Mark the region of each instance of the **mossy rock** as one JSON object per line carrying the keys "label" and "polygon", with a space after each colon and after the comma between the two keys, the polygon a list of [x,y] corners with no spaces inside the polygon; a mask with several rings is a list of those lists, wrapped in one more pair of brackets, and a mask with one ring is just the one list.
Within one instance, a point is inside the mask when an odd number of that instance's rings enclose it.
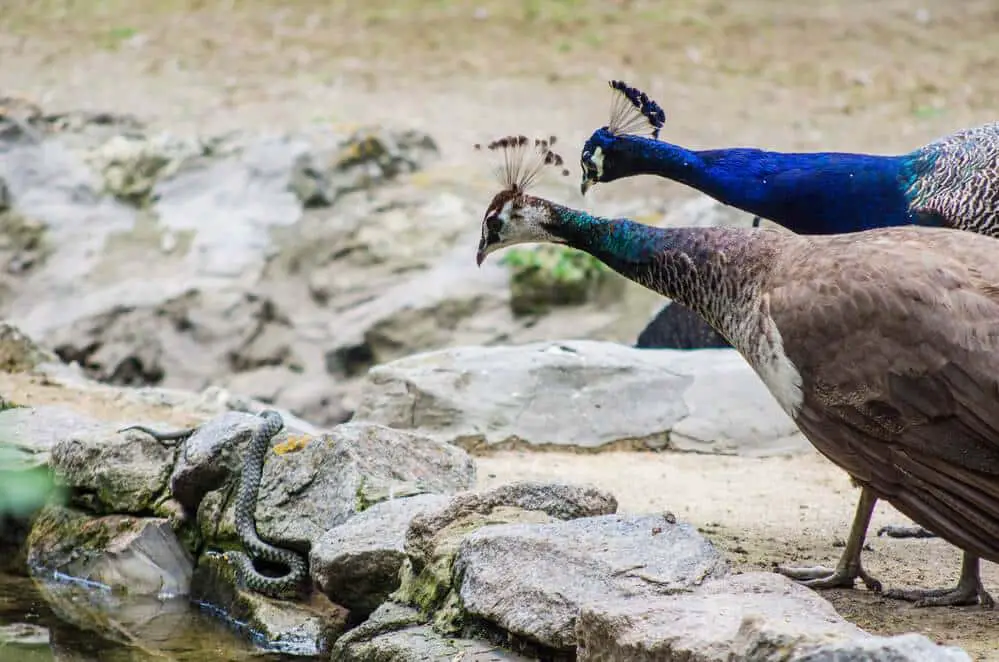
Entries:
{"label": "mossy rock", "polygon": [[563,306],[579,306],[594,300],[610,287],[619,284],[620,277],[607,266],[587,253],[563,246],[547,245],[526,249],[510,249],[500,261],[511,269],[511,309],[516,316],[539,315],[547,313],[553,308]]}
{"label": "mossy rock", "polygon": [[11,273],[22,273],[42,264],[52,252],[52,248],[47,239],[47,226],[42,222],[23,215],[12,209],[5,209],[0,200],[0,251],[10,255],[4,268]]}

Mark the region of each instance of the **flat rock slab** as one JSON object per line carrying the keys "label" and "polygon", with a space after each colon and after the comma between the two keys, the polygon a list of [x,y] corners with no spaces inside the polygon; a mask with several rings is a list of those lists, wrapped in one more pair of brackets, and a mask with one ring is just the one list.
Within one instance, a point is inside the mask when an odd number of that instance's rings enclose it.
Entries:
{"label": "flat rock slab", "polygon": [[47,405],[33,407],[15,407],[0,411],[0,443],[10,445],[33,455],[38,463],[48,463],[52,449],[60,443],[80,434],[97,433],[112,433],[115,426],[67,408]]}
{"label": "flat rock slab", "polygon": [[971,662],[972,658],[963,650],[957,647],[938,645],[923,635],[912,633],[890,637],[871,637],[844,643],[829,644],[793,657],[789,662]]}
{"label": "flat rock slab", "polygon": [[416,430],[470,449],[516,445],[590,449],[636,447],[761,456],[808,450],[810,446],[743,358],[733,350],[641,350],[609,342],[575,340],[510,346],[458,347],[411,356],[370,369],[356,417],[402,429]]}
{"label": "flat rock slab", "polygon": [[404,547],[407,530],[413,517],[428,510],[438,509],[448,503],[448,498],[441,495],[421,495],[390,500],[377,504],[354,516],[345,523],[326,532],[311,549],[309,561],[311,577],[317,586],[334,601],[357,613],[368,614],[378,607],[400,585],[400,568],[406,558]]}
{"label": "flat rock slab", "polygon": [[514,634],[558,651],[570,651],[576,647],[576,621],[582,605],[624,599],[645,601],[659,596],[693,590],[706,580],[727,575],[727,564],[715,547],[687,523],[671,523],[663,516],[610,515],[541,524],[515,524],[484,527],[463,539],[454,562],[454,572],[463,608],[470,616],[490,622]]}
{"label": "flat rock slab", "polygon": [[[582,607],[576,627],[579,662],[630,662],[677,659],[689,659],[701,662],[727,662],[734,659],[751,659],[746,656],[755,651],[786,649],[788,654],[805,646],[852,639],[865,636],[861,630],[840,617],[830,603],[811,590],[775,573],[746,573],[705,583],[696,593],[637,600],[628,598],[593,602]],[[789,659],[778,656],[774,660]]]}
{"label": "flat rock slab", "polygon": [[335,643],[330,660],[334,662],[530,662],[535,658],[524,657],[485,642],[461,638],[445,637],[434,631],[414,609],[387,602],[371,615],[368,621],[347,633]]}

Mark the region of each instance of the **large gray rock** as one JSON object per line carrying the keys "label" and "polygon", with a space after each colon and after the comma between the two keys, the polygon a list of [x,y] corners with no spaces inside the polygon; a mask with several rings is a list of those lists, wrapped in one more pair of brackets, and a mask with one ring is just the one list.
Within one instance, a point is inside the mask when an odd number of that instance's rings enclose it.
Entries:
{"label": "large gray rock", "polygon": [[404,548],[406,532],[413,517],[428,510],[439,508],[449,502],[446,496],[430,494],[383,501],[355,515],[345,523],[326,532],[311,549],[309,561],[311,576],[316,585],[334,601],[359,614],[367,614],[375,610],[400,584],[399,571],[406,557]]}
{"label": "large gray rock", "polygon": [[70,440],[78,435],[95,434],[105,434],[113,432],[114,428],[109,424],[68,408],[49,405],[41,405],[33,407],[21,406],[0,410],[0,443],[12,446],[32,455],[39,464],[48,464],[52,450],[59,444]]}
{"label": "large gray rock", "polygon": [[576,626],[579,662],[632,662],[668,659],[695,659],[705,662],[727,662],[734,659],[786,660],[804,648],[833,641],[845,641],[864,636],[863,631],[841,618],[830,603],[813,591],[775,573],[748,573],[705,583],[696,593],[657,597],[643,600],[629,599],[594,600],[582,608]]}
{"label": "large gray rock", "polygon": [[610,515],[542,524],[517,524],[483,527],[461,541],[453,566],[462,607],[469,616],[482,619],[514,634],[556,650],[569,651],[577,646],[576,621],[582,606],[593,602],[610,602],[627,598],[641,603],[660,596],[692,590],[706,580],[726,575],[728,566],[716,548],[688,524],[669,522],[665,516]]}
{"label": "large gray rock", "polygon": [[141,433],[131,432],[119,433],[109,426],[106,430],[73,434],[58,443],[51,452],[51,468],[60,482],[70,488],[76,501],[98,513],[125,513],[144,514],[148,512],[158,497],[165,493],[169,475],[173,467],[175,450]]}
{"label": "large gray rock", "polygon": [[799,654],[792,658],[789,662],[971,662],[972,658],[964,651],[958,647],[937,645],[924,635],[913,633],[889,637],[870,637],[843,643],[827,644],[816,649]]}
{"label": "large gray rock", "polygon": [[333,647],[331,659],[335,662],[374,662],[379,661],[408,662],[528,662],[536,658],[521,656],[485,642],[442,635],[426,624],[426,619],[413,609],[386,602],[366,622],[342,636]]}
{"label": "large gray rock", "polygon": [[[456,447],[413,433],[365,423],[346,423],[321,436],[289,434],[284,430],[276,437],[265,461],[256,509],[257,529],[262,538],[305,551],[328,530],[373,505],[387,499],[424,494],[446,494],[468,489],[474,482],[475,466],[468,454]],[[223,500],[228,490],[216,490],[205,497],[199,507],[198,518],[207,539],[235,541],[232,504]],[[245,452],[237,447],[236,458]]]}
{"label": "large gray rock", "polygon": [[640,350],[609,342],[565,341],[502,347],[463,347],[411,356],[371,370],[355,418],[418,431],[468,448],[519,445],[589,449],[630,447],[667,448],[729,454],[763,455],[807,450],[809,445],[745,361],[733,350]]}
{"label": "large gray rock", "polygon": [[117,591],[135,595],[175,596],[188,594],[193,570],[193,559],[180,543],[166,520],[158,518],[140,518],[121,515],[112,515],[96,518],[68,508],[50,506],[41,511],[35,520],[28,538],[28,569],[45,574],[54,571],[107,586]]}

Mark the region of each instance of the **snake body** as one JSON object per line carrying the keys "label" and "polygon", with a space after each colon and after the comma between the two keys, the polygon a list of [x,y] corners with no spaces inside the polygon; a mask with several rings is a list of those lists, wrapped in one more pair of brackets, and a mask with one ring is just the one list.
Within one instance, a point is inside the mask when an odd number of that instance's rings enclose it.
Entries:
{"label": "snake body", "polygon": [[[255,518],[256,501],[265,458],[272,438],[283,428],[284,423],[280,414],[273,410],[263,410],[259,415],[261,420],[250,441],[245,461],[241,470],[234,510],[236,533],[247,552],[235,550],[226,552],[224,556],[235,568],[238,581],[248,589],[270,596],[283,597],[294,593],[307,573],[307,562],[296,552],[274,546],[260,539],[256,531]],[[158,432],[140,425],[132,425],[119,430],[136,429],[148,434],[161,443],[178,442],[190,436],[196,428],[167,432]],[[285,575],[274,577],[264,575],[258,572],[253,564],[252,557],[286,566],[289,570]]]}

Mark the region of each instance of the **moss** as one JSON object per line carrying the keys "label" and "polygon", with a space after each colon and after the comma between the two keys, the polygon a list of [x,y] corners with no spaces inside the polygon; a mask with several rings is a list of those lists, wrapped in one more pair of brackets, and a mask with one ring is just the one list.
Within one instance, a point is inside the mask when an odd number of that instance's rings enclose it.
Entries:
{"label": "moss", "polygon": [[362,512],[371,507],[374,503],[368,500],[365,490],[366,486],[366,480],[364,476],[362,476],[358,484],[355,494],[355,508],[358,513]]}
{"label": "moss", "polygon": [[91,518],[81,512],[66,507],[49,505],[43,508],[35,518],[27,540],[31,562],[49,567],[57,567],[83,556],[104,551],[117,534],[122,518],[115,516],[99,518]]}
{"label": "moss", "polygon": [[603,287],[617,278],[616,274],[600,261],[586,253],[568,247],[551,245],[524,249],[515,248],[508,251],[500,261],[511,269],[511,309],[518,316],[543,314],[558,306],[582,305],[593,299]]}

